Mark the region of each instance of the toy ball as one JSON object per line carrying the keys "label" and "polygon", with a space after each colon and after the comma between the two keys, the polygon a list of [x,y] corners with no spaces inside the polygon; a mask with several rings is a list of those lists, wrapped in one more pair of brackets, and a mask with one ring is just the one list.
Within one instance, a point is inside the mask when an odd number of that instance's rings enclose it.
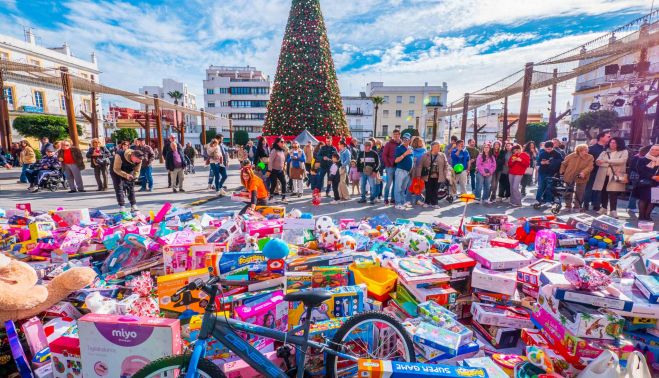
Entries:
{"label": "toy ball", "polygon": [[335,226],[332,220],[329,216],[320,216],[316,219],[315,224],[315,229],[317,232],[321,232],[328,231]]}
{"label": "toy ball", "polygon": [[271,239],[264,245],[263,250],[263,254],[268,260],[273,259],[283,259],[287,257],[290,251],[289,247],[287,243],[280,239]]}
{"label": "toy ball", "polygon": [[596,246],[597,245],[599,241],[594,237],[588,240],[588,244],[592,246]]}
{"label": "toy ball", "polygon": [[291,218],[295,218],[298,219],[302,217],[302,213],[301,211],[297,209],[294,209],[290,211],[289,215]]}
{"label": "toy ball", "polygon": [[356,248],[356,244],[357,244],[355,240],[352,236],[346,235],[345,235],[341,237],[339,242],[342,247],[346,249],[353,250],[357,249]]}
{"label": "toy ball", "polygon": [[609,238],[604,238],[603,241],[604,242],[607,244],[611,244],[612,242],[613,241]]}
{"label": "toy ball", "polygon": [[597,243],[597,247],[600,248],[605,248],[609,245],[604,241],[600,241]]}
{"label": "toy ball", "polygon": [[406,246],[409,251],[418,254],[427,253],[430,248],[430,244],[428,240],[424,237],[418,234],[414,233],[408,233],[405,243]]}
{"label": "toy ball", "polygon": [[459,174],[464,171],[464,167],[463,164],[459,163],[453,166],[454,173]]}
{"label": "toy ball", "polygon": [[257,167],[262,170],[266,169],[265,168],[265,164],[263,162],[259,162],[258,164],[257,162]]}

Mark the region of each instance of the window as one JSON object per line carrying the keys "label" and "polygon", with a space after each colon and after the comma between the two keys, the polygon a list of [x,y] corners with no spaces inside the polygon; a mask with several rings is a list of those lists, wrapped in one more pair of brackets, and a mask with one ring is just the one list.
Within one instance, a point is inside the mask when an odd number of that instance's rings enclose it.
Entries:
{"label": "window", "polygon": [[8,52],[0,51],[0,60],[9,60],[9,54]]}
{"label": "window", "polygon": [[403,96],[397,96],[396,98],[396,102],[397,104],[401,104],[402,102],[402,100]]}
{"label": "window", "polygon": [[407,128],[410,129],[414,129],[414,126],[412,125],[408,125]]}
{"label": "window", "polygon": [[66,109],[66,100],[64,95],[60,95],[60,104],[61,110],[63,113]]}
{"label": "window", "polygon": [[215,93],[226,94],[228,93],[228,88],[217,88],[217,91],[216,89]]}
{"label": "window", "polygon": [[414,96],[410,96],[409,99],[409,103],[411,104],[415,104],[416,97]]}
{"label": "window", "polygon": [[408,116],[413,117],[414,117],[414,112],[415,114],[414,110],[409,110],[408,112]]}
{"label": "window", "polygon": [[388,129],[388,125],[382,125],[382,134],[380,135],[387,135],[389,134]]}
{"label": "window", "polygon": [[440,101],[439,96],[430,96],[429,104],[427,105],[432,106],[438,106],[441,104]]}
{"label": "window", "polygon": [[401,125],[395,125],[395,129],[400,129],[401,127]]}
{"label": "window", "polygon": [[88,79],[89,78],[87,73],[80,73],[80,76],[85,79]]}
{"label": "window", "polygon": [[89,112],[91,109],[91,100],[89,99],[84,99],[83,102],[83,108],[85,112]]}
{"label": "window", "polygon": [[242,108],[262,107],[266,107],[267,105],[267,101],[261,100],[255,100],[251,101],[243,100],[235,100],[233,101],[229,101],[229,106],[233,107]]}
{"label": "window", "polygon": [[388,118],[389,116],[389,110],[383,110],[383,118]]}
{"label": "window", "polygon": [[389,103],[389,96],[384,96],[383,99],[383,103],[385,104]]}
{"label": "window", "polygon": [[229,92],[232,94],[237,95],[264,95],[269,93],[269,87],[231,87]]}
{"label": "window", "polygon": [[34,101],[35,107],[44,109],[44,93],[41,91],[35,91],[34,94]]}
{"label": "window", "polygon": [[14,106],[14,88],[12,87],[5,87],[4,90],[4,95],[7,100],[7,103],[10,105]]}
{"label": "window", "polygon": [[229,102],[227,101],[221,101],[220,104],[221,107],[227,107],[229,106]]}
{"label": "window", "polygon": [[402,117],[402,111],[400,110],[396,110],[395,112],[395,116],[398,118]]}
{"label": "window", "polygon": [[265,113],[231,113],[230,115],[229,113],[229,118],[235,120],[264,120],[265,118]]}
{"label": "window", "polygon": [[31,59],[33,58],[29,59],[29,64],[37,66],[41,66],[41,61],[40,61],[36,59]]}
{"label": "window", "polygon": [[214,89],[210,88],[207,89],[207,94],[211,94],[210,95],[214,94]]}
{"label": "window", "polygon": [[215,107],[215,103],[213,102],[208,102],[207,105],[208,108],[213,108]]}
{"label": "window", "polygon": [[356,118],[355,121],[355,125],[357,126],[361,126],[361,118]]}

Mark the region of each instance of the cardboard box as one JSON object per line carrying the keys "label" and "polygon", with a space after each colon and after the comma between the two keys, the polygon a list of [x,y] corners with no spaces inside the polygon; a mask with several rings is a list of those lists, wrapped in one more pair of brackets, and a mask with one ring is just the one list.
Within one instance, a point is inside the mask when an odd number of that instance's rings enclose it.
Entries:
{"label": "cardboard box", "polygon": [[487,374],[484,369],[478,368],[462,367],[434,364],[427,364],[391,361],[360,359],[358,363],[358,372],[357,376],[361,378],[416,378],[437,377],[454,378],[465,377],[486,378]]}
{"label": "cardboard box", "polygon": [[544,271],[551,271],[555,269],[560,266],[560,262],[555,261],[546,259],[541,259],[525,267],[520,268],[517,272],[517,281],[523,284],[526,284],[536,288],[539,287],[540,281],[540,274]]}
{"label": "cardboard box", "polygon": [[78,225],[78,226],[82,225],[91,224],[91,219],[89,211],[86,207],[82,209],[64,210],[60,210],[56,212],[59,217],[70,226]]}
{"label": "cardboard box", "polygon": [[366,289],[365,285],[355,285],[335,288],[327,291],[331,294],[331,298],[314,308],[311,313],[311,319],[305,319],[306,314],[304,305],[300,302],[289,302],[288,322],[289,330],[303,323],[308,320],[314,322],[324,321],[341,317],[346,317],[363,312],[364,302],[366,295]]}
{"label": "cardboard box", "polygon": [[618,294],[611,291],[584,291],[572,289],[567,289],[558,287],[555,291],[554,297],[559,300],[576,303],[587,304],[595,307],[606,308],[617,310],[630,311],[634,305],[633,301],[630,298],[623,294],[618,295]]}
{"label": "cardboard box", "polygon": [[648,300],[651,303],[655,304],[659,303],[659,277],[655,276],[643,275],[636,275],[634,281],[635,287],[639,289]]}
{"label": "cardboard box", "polygon": [[631,310],[619,309],[610,309],[619,315],[627,317],[637,317],[659,319],[659,306],[656,304],[650,303],[640,290],[633,285],[633,280],[629,279],[623,279],[618,282],[611,284],[622,293],[622,295],[629,299],[633,305]]}
{"label": "cardboard box", "polygon": [[458,295],[457,291],[447,284],[440,287],[439,286],[429,287],[416,287],[401,280],[398,284],[398,286],[404,286],[418,302],[433,301],[441,305],[450,305],[455,303]]}
{"label": "cardboard box", "polygon": [[592,227],[599,230],[603,231],[606,233],[615,235],[622,234],[625,225],[625,221],[621,220],[605,215],[601,215],[592,220]]}
{"label": "cardboard box", "polygon": [[399,280],[415,287],[419,287],[432,285],[436,285],[442,283],[447,282],[451,279],[444,270],[434,265],[432,259],[423,257],[406,257],[404,258],[397,258],[389,261],[389,266],[399,275]]}
{"label": "cardboard box", "polygon": [[426,321],[422,321],[418,322],[412,322],[406,327],[412,336],[415,343],[429,347],[449,354],[453,356],[457,355],[460,347],[468,344],[473,341],[473,333],[465,327],[460,328],[456,326],[450,329],[436,326]]}
{"label": "cardboard box", "polygon": [[321,255],[311,256],[298,256],[290,258],[286,260],[287,265],[286,272],[311,271],[314,266],[332,266],[349,265],[357,259],[373,260],[373,257],[368,253],[343,253],[337,252],[335,253],[326,253]]}
{"label": "cardboard box", "polygon": [[516,346],[520,338],[521,331],[519,329],[498,327],[491,325],[483,325],[472,319],[473,330],[477,332],[481,337],[495,348],[500,349],[511,348]]}
{"label": "cardboard box", "polygon": [[[288,327],[288,302],[283,300],[283,291],[279,290],[271,294],[270,298],[260,303],[240,306],[235,308],[235,314],[238,319],[247,323],[265,327],[282,331],[286,331]],[[251,345],[262,344],[273,344],[274,340],[254,335],[250,335],[244,334]]]}
{"label": "cardboard box", "polygon": [[245,225],[247,233],[251,236],[256,236],[260,238],[266,237],[268,236],[281,234],[283,230],[283,224],[281,220],[265,220],[263,221],[248,221]]}
{"label": "cardboard box", "polygon": [[286,210],[284,206],[256,206],[254,210],[264,216],[275,216],[279,218],[284,218],[286,215]]}
{"label": "cardboard box", "polygon": [[517,269],[524,267],[530,264],[530,259],[509,249],[500,247],[493,247],[489,248],[471,249],[467,251],[468,255],[474,259],[484,267],[488,269],[498,270]]}
{"label": "cardboard box", "polygon": [[471,287],[512,296],[515,293],[517,284],[516,273],[514,270],[503,271],[499,271],[487,269],[477,264],[472,271]]}
{"label": "cardboard box", "polygon": [[49,344],[51,355],[53,378],[67,378],[82,377],[82,368],[80,348],[80,341],[77,335],[72,335],[64,335],[54,340]]}
{"label": "cardboard box", "polygon": [[530,318],[529,312],[522,308],[518,308],[492,305],[481,303],[472,303],[471,312],[473,316],[473,320],[483,325],[491,325],[499,327],[520,329],[523,328],[533,328],[534,325]]}
{"label": "cardboard box", "polygon": [[157,277],[157,292],[160,308],[163,310],[181,313],[187,311],[193,311],[199,314],[203,312],[208,300],[207,295],[200,290],[191,291],[187,291],[179,296],[174,295],[178,290],[196,279],[201,279],[205,281],[209,278],[209,270],[204,268],[196,270],[171,274]]}
{"label": "cardboard box", "polygon": [[179,320],[175,319],[155,318],[138,318],[115,315],[87,314],[78,321],[80,344],[80,351],[83,363],[82,370],[84,378],[129,377],[150,362],[162,357],[176,355],[181,353],[180,327]]}
{"label": "cardboard box", "polygon": [[468,278],[470,277],[472,268],[477,264],[475,260],[463,253],[454,254],[434,255],[433,260],[434,264],[445,270],[450,277],[451,281]]}
{"label": "cardboard box", "polygon": [[485,370],[488,378],[509,378],[505,371],[494,362],[491,358],[487,357],[480,357],[476,358],[471,358],[463,360],[463,365],[468,367],[477,368],[481,368]]}

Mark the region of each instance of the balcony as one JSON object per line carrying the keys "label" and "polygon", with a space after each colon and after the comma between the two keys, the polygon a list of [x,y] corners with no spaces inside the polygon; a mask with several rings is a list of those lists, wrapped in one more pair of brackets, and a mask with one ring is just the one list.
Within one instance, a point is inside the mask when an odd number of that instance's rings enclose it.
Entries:
{"label": "balcony", "polygon": [[346,115],[355,116],[363,116],[364,114],[362,110],[357,110],[347,109],[345,113]]}
{"label": "balcony", "polygon": [[440,102],[430,102],[426,104],[426,107],[441,107],[444,105]]}

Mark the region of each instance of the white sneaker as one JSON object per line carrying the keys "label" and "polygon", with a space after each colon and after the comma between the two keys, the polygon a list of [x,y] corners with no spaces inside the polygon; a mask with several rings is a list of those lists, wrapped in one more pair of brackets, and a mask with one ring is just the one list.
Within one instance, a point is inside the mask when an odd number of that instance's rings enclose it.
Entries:
{"label": "white sneaker", "polygon": [[423,208],[427,208],[431,206],[430,205],[425,203],[423,203],[422,206]]}
{"label": "white sneaker", "polygon": [[406,210],[407,208],[405,206],[401,205],[397,205],[396,204],[395,209],[402,210]]}
{"label": "white sneaker", "polygon": [[410,209],[408,208],[413,208],[413,205],[409,202],[408,202],[404,204],[404,207]]}
{"label": "white sneaker", "polygon": [[602,207],[602,209],[601,207],[598,211],[598,213],[601,215],[606,215],[607,213],[607,209]]}
{"label": "white sneaker", "polygon": [[338,204],[339,202],[340,201],[333,200],[328,203],[330,204]]}
{"label": "white sneaker", "polygon": [[121,213],[125,213],[126,211],[126,207],[124,206],[119,206],[119,212]]}
{"label": "white sneaker", "polygon": [[137,205],[132,205],[131,208],[131,212],[133,212],[134,213],[139,211],[139,209]]}
{"label": "white sneaker", "polygon": [[228,195],[228,191],[227,193],[223,188],[219,190],[219,194],[223,196],[227,196]]}
{"label": "white sneaker", "polygon": [[610,217],[614,218],[618,218],[618,216],[617,211],[611,211],[609,214]]}

